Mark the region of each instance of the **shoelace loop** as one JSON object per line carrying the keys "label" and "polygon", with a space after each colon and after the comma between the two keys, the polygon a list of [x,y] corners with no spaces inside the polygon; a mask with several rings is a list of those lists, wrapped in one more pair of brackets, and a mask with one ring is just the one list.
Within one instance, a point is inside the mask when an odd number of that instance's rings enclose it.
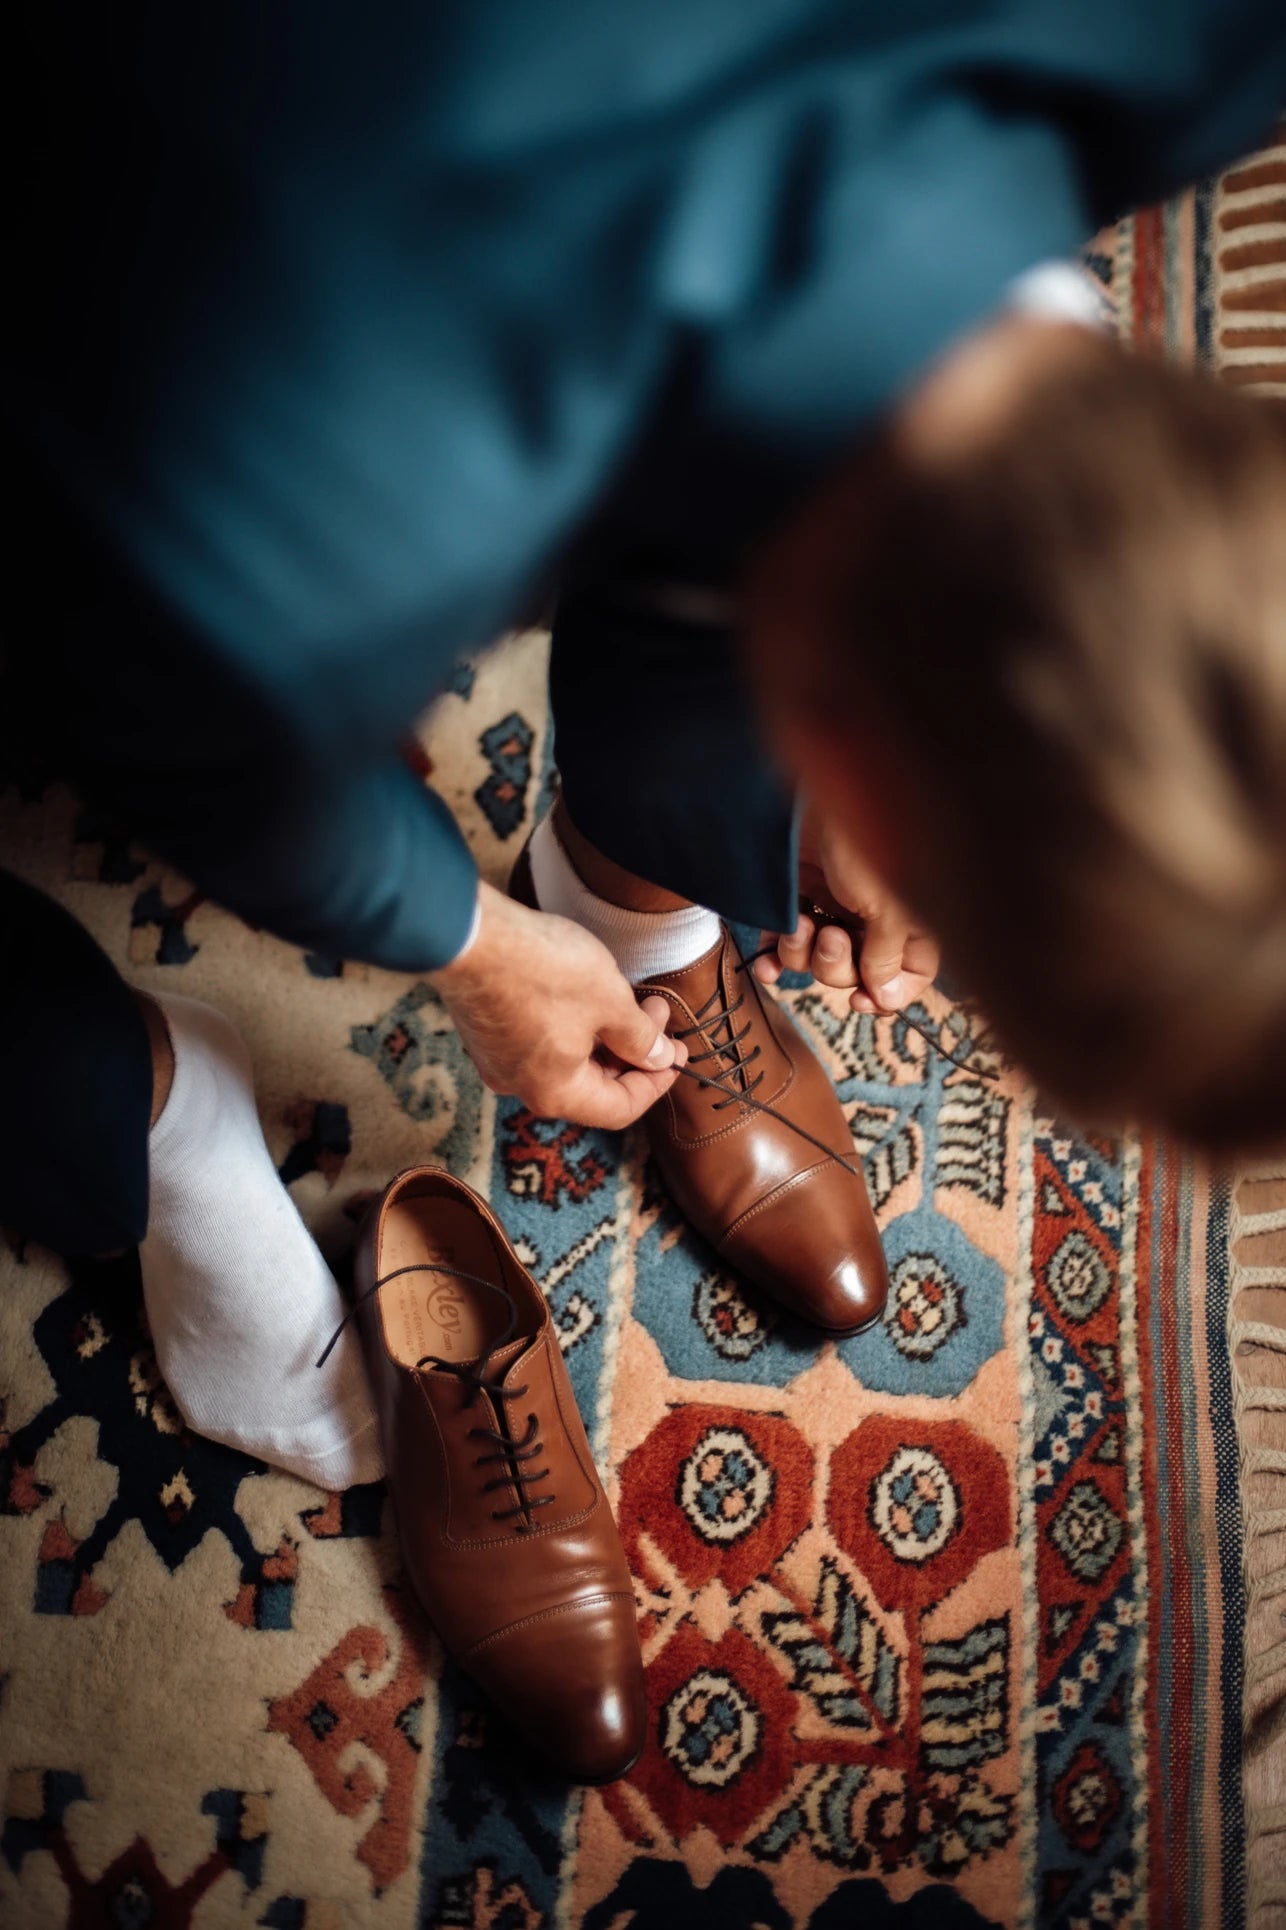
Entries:
{"label": "shoelace loop", "polygon": [[[428,1271],[446,1275],[500,1294],[509,1308],[505,1331],[476,1362],[451,1362],[429,1352],[415,1361],[416,1372],[429,1365],[458,1379],[466,1391],[464,1407],[471,1407],[480,1393],[497,1402],[497,1417],[506,1422],[504,1403],[522,1398],[530,1391],[527,1383],[513,1389],[486,1374],[491,1359],[512,1340],[519,1312],[512,1296],[497,1282],[446,1264],[425,1262],[399,1267],[378,1279],[360,1294],[345,1314],[315,1365],[322,1368],[348,1323],[362,1306],[391,1281],[410,1273]],[[494,1521],[521,1519],[518,1524],[525,1532],[533,1510],[552,1504],[557,1497],[552,1493],[536,1497],[528,1493],[529,1487],[549,1477],[549,1467],[530,1470],[523,1465],[544,1453],[537,1414],[528,1412],[524,1435],[516,1441],[508,1428],[471,1427],[466,1438],[491,1440],[498,1451],[474,1457],[474,1468],[505,1462],[507,1471],[481,1485],[484,1494],[512,1485],[520,1497],[516,1506],[491,1511]]]}

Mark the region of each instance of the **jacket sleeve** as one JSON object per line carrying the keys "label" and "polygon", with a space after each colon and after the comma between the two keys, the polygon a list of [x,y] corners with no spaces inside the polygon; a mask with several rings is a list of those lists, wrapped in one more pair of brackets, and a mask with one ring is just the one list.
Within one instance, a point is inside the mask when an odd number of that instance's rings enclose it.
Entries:
{"label": "jacket sleeve", "polygon": [[303,692],[273,684],[213,647],[81,523],[33,466],[27,480],[17,557],[34,590],[26,606],[43,610],[38,641],[13,651],[7,670],[9,716],[35,734],[42,759],[110,813],[124,829],[249,923],[309,949],[402,971],[430,971],[452,960],[468,938],[478,891],[475,865],[449,809],[398,756],[396,737],[416,707],[409,704],[385,730],[318,731]]}
{"label": "jacket sleeve", "polygon": [[157,846],[196,882],[250,922],[306,948],[406,972],[432,971],[452,961],[470,935],[477,895],[477,868],[443,799],[393,759],[372,767],[312,774],[298,767],[276,806],[244,841],[206,840],[199,818],[169,806]]}

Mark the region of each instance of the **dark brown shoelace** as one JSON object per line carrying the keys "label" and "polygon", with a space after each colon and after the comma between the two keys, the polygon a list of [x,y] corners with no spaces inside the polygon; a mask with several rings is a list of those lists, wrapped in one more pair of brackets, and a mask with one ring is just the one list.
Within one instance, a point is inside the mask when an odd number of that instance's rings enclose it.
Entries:
{"label": "dark brown shoelace", "polygon": [[[865,1177],[859,1164],[847,1159],[797,1122],[752,1095],[764,1076],[762,1069],[753,1080],[747,1081],[746,1070],[762,1053],[758,1045],[747,1056],[741,1053],[741,1042],[752,1027],[749,1018],[738,1033],[732,1023],[745,1002],[745,994],[713,1011],[720,994],[719,987],[694,1015],[697,1024],[670,1035],[684,1040],[698,1033],[707,1039],[711,1049],[691,1057],[679,1071],[681,1076],[725,1095],[711,1110],[720,1111],[731,1105],[742,1105],[773,1118],[821,1151],[827,1158],[861,1179]],[[896,1015],[949,1064],[984,1079],[999,1081],[999,1073],[948,1053],[926,1028],[903,1012]],[[759,958],[776,952],[776,944],[769,944],[737,964],[736,973],[748,971]],[[694,1070],[696,1064],[716,1057],[724,1061],[722,1071],[710,1077]],[[727,1026],[727,1036],[721,1043],[715,1034],[721,1025]],[[741,1090],[728,1082],[741,1078]]]}
{"label": "dark brown shoelace", "polygon": [[[504,1334],[475,1362],[453,1363],[429,1352],[415,1362],[416,1371],[428,1365],[456,1377],[468,1391],[464,1405],[469,1408],[480,1393],[501,1404],[522,1398],[530,1390],[526,1384],[510,1389],[499,1380],[487,1378],[488,1363],[512,1339],[517,1323],[517,1305],[506,1289],[491,1279],[440,1263],[414,1263],[388,1272],[364,1291],[347,1311],[315,1365],[322,1367],[348,1324],[360,1307],[389,1282],[410,1273],[430,1271],[486,1288],[500,1295],[508,1305],[508,1318]],[[528,1412],[524,1435],[516,1441],[507,1428],[471,1427],[466,1436],[494,1442],[496,1451],[474,1457],[476,1469],[503,1462],[506,1471],[481,1485],[484,1494],[512,1485],[521,1499],[514,1507],[490,1511],[497,1522],[521,1518],[520,1526],[527,1527],[532,1510],[554,1503],[554,1493],[533,1497],[527,1489],[550,1475],[548,1467],[532,1470],[524,1465],[544,1453],[536,1413]],[[497,1407],[497,1416],[506,1422],[504,1406]]]}
{"label": "dark brown shoelace", "polygon": [[[745,1003],[744,992],[732,1002],[712,1011],[721,996],[718,985],[709,998],[694,1014],[695,1025],[671,1033],[675,1040],[684,1040],[699,1035],[708,1039],[710,1050],[690,1055],[686,1063],[688,1068],[711,1059],[723,1060],[723,1070],[702,1083],[724,1090],[727,1096],[715,1104],[711,1110],[720,1111],[753,1093],[765,1076],[762,1068],[753,1080],[746,1080],[747,1069],[762,1055],[762,1048],[757,1044],[747,1056],[742,1053],[741,1045],[753,1023],[749,1017],[739,1033],[733,1029],[735,1017]],[[741,1090],[731,1090],[726,1082],[740,1077]],[[720,1042],[717,1033],[720,1026],[727,1026],[727,1037]],[[735,969],[740,973],[751,961],[745,961]]]}

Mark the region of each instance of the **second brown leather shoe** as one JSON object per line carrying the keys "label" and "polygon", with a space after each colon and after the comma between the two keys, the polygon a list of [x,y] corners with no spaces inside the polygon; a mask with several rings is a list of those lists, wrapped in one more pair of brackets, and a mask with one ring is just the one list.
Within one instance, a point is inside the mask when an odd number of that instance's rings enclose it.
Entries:
{"label": "second brown leather shoe", "polygon": [[546,1303],[490,1210],[468,1187],[437,1168],[402,1173],[366,1217],[357,1252],[358,1315],[377,1404],[405,1562],[416,1594],[451,1654],[537,1747],[577,1781],[596,1784],[624,1775],[642,1749],[647,1719],[632,1584],[612,1515],[594,1466]]}
{"label": "second brown leather shoe", "polygon": [[[637,986],[638,995],[660,994],[673,1009],[668,1031],[689,1044],[689,1068],[712,1082],[706,1086],[683,1076],[645,1117],[647,1134],[664,1182],[684,1214],[734,1268],[802,1318],[838,1336],[857,1333],[880,1317],[888,1294],[888,1278],[879,1234],[847,1121],[830,1079],[783,1009],[767,996],[743,961],[726,926],[719,944],[694,964]],[[751,1107],[750,1100],[771,1108],[777,1118]]]}

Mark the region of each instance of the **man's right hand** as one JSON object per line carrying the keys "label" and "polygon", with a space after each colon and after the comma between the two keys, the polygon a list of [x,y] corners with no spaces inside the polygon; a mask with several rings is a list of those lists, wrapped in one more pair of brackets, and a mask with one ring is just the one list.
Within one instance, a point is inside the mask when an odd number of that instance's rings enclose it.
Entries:
{"label": "man's right hand", "polygon": [[485,883],[479,883],[479,929],[463,953],[429,978],[450,1012],[467,1051],[491,1091],[516,1096],[536,1114],[614,1130],[628,1126],[669,1090],[687,1056],[687,1046],[666,1036],[667,1002],[655,996],[640,1002],[605,947],[583,927],[561,917],[529,910]]}

